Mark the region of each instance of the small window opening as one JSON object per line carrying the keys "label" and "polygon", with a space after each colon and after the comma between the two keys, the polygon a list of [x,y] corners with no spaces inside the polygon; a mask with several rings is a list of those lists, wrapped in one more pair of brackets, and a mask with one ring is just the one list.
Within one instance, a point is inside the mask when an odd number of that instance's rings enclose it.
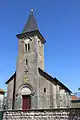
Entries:
{"label": "small window opening", "polygon": [[30,44],[28,44],[28,52],[30,49]]}
{"label": "small window opening", "polygon": [[44,88],[44,92],[46,92],[46,88]]}
{"label": "small window opening", "polygon": [[25,44],[25,50],[27,53],[27,44]]}
{"label": "small window opening", "polygon": [[28,43],[29,44],[25,44],[25,50],[27,53],[30,49],[30,44]]}
{"label": "small window opening", "polygon": [[28,65],[28,60],[26,58],[26,65]]}

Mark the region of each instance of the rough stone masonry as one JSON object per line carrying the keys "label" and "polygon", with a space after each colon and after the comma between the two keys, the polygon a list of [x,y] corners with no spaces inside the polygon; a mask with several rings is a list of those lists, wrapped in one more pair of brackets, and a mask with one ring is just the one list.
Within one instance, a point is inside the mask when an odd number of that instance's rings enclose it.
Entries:
{"label": "rough stone masonry", "polygon": [[80,120],[80,108],[70,108],[66,109],[51,109],[37,110],[30,110],[24,111],[20,110],[10,111],[5,111],[3,114],[3,120]]}

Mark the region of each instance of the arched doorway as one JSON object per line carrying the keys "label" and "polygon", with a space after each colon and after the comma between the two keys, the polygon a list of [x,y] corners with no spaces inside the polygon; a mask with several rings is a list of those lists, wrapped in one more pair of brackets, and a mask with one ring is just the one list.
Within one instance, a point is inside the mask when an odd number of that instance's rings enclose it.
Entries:
{"label": "arched doorway", "polygon": [[31,96],[29,95],[22,95],[22,110],[30,109],[31,107]]}
{"label": "arched doorway", "polygon": [[31,90],[29,88],[25,87],[24,86],[21,90],[22,100],[22,109],[24,110],[32,108],[31,107]]}

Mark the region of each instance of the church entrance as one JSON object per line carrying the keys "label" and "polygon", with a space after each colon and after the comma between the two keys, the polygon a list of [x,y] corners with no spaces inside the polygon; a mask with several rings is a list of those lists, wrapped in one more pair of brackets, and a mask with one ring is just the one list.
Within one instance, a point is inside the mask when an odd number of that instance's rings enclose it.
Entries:
{"label": "church entrance", "polygon": [[30,95],[22,95],[22,99],[23,103],[22,104],[22,109],[24,110],[32,108],[31,107],[31,99]]}

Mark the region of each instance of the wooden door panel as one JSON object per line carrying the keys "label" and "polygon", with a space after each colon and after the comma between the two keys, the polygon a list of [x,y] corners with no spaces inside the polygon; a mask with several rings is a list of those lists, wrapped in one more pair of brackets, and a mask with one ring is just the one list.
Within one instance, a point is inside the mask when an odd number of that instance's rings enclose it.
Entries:
{"label": "wooden door panel", "polygon": [[22,96],[23,100],[22,107],[23,110],[30,109],[31,104],[31,100],[30,96],[24,95]]}

